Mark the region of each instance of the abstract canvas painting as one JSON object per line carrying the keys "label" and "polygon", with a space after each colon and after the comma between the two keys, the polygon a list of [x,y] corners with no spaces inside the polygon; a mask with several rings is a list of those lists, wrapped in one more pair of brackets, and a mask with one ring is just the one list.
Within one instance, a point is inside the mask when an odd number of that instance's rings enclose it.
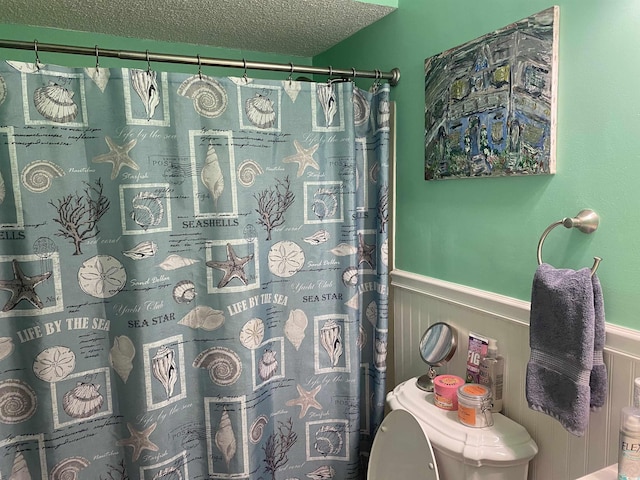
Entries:
{"label": "abstract canvas painting", "polygon": [[555,173],[555,147],[558,29],[559,8],[554,6],[510,25],[425,60],[425,180],[526,175],[545,175]]}

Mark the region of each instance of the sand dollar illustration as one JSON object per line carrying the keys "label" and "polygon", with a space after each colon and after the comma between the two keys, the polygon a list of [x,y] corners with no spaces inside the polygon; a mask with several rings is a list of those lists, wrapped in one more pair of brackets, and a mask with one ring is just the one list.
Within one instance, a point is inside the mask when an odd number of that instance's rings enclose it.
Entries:
{"label": "sand dollar illustration", "polygon": [[264,322],[259,318],[254,318],[245,323],[245,324],[242,328],[239,335],[240,341],[243,346],[250,349],[255,349],[261,344],[264,336]]}
{"label": "sand dollar illustration", "polygon": [[76,363],[76,358],[74,352],[66,346],[55,346],[46,349],[39,353],[35,358],[33,365],[33,371],[37,377],[46,382],[52,383],[64,379],[74,370]]}
{"label": "sand dollar illustration", "polygon": [[270,272],[277,276],[285,278],[290,277],[302,269],[305,261],[305,256],[301,247],[296,243],[289,241],[280,241],[272,246],[268,254],[268,265]]}
{"label": "sand dollar illustration", "polygon": [[112,297],[121,291],[126,283],[126,271],[118,259],[109,255],[97,255],[86,260],[81,266],[78,272],[78,281],[82,290],[89,295],[103,299]]}

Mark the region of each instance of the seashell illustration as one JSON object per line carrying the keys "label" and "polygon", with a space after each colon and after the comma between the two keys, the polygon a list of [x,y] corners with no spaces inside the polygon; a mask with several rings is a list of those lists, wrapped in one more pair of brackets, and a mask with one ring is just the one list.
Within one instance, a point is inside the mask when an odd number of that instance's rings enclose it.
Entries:
{"label": "seashell illustration", "polygon": [[286,278],[292,276],[303,268],[305,260],[305,256],[301,247],[295,243],[290,241],[280,241],[273,245],[268,252],[268,265],[270,272],[279,277]]}
{"label": "seashell illustration", "polygon": [[14,457],[11,473],[8,480],[31,480],[32,477],[25,459],[21,451],[17,451]]}
{"label": "seashell illustration", "polygon": [[165,346],[161,346],[152,359],[152,372],[154,377],[161,383],[165,390],[166,398],[168,399],[172,396],[174,388],[178,378],[176,364],[174,359],[175,351]]}
{"label": "seashell illustration", "polygon": [[349,244],[343,243],[337,244],[337,246],[330,250],[330,252],[337,256],[345,256],[352,255],[357,253],[357,247]]}
{"label": "seashell illustration", "polygon": [[64,410],[70,417],[79,419],[90,417],[99,411],[105,401],[99,391],[100,385],[89,383],[78,382],[73,389],[65,393],[62,404]]}
{"label": "seashell illustration", "polygon": [[316,87],[317,98],[320,103],[324,113],[325,119],[325,126],[327,127],[331,125],[337,111],[337,101],[333,84],[318,83]]}
{"label": "seashell illustration", "polygon": [[155,193],[147,191],[137,192],[131,201],[133,210],[129,213],[134,222],[146,231],[150,227],[158,226],[162,221],[164,217],[164,206],[160,197]]}
{"label": "seashell illustration", "polygon": [[139,260],[147,258],[154,257],[158,251],[158,247],[156,241],[144,241],[139,243],[131,249],[123,251],[122,252],[124,255],[134,260]]}
{"label": "seashell illustration", "polygon": [[2,204],[5,198],[6,194],[6,187],[4,179],[0,171],[0,204]]}
{"label": "seashell illustration", "polygon": [[32,161],[23,168],[21,175],[21,179],[24,186],[30,191],[36,193],[41,193],[46,191],[51,187],[53,178],[64,176],[65,174],[64,170],[59,166],[52,162],[44,160]]}
{"label": "seashell illustration", "polygon": [[353,91],[353,104],[354,110],[353,114],[354,118],[354,124],[357,126],[365,125],[368,120],[370,115],[370,108],[369,103],[363,94],[359,89],[355,88]]}
{"label": "seashell illustration", "polygon": [[218,198],[222,195],[224,188],[224,178],[215,149],[212,145],[209,144],[205,160],[205,164],[201,171],[201,181],[209,191],[210,195],[214,202],[214,206],[217,210],[217,204]]}
{"label": "seashell illustration", "polygon": [[330,237],[330,233],[325,230],[319,230],[312,235],[302,239],[306,242],[312,245],[318,245],[327,242]]}
{"label": "seashell illustration", "polygon": [[356,345],[358,346],[359,350],[362,350],[366,344],[367,340],[367,335],[365,329],[361,326],[363,325],[359,325],[359,328],[358,337],[356,341]]}
{"label": "seashell illustration", "polygon": [[246,100],[245,105],[245,112],[250,122],[257,127],[263,129],[271,128],[275,124],[276,118],[276,113],[273,106],[273,101],[266,97],[260,94],[256,94],[255,96]]}
{"label": "seashell illustration", "polygon": [[357,285],[358,279],[358,269],[355,267],[347,267],[343,272],[342,276],[342,280],[345,286],[349,286],[353,287]]}
{"label": "seashell illustration", "polygon": [[385,238],[381,246],[381,262],[386,266],[388,266],[388,238]]}
{"label": "seashell illustration", "polygon": [[378,106],[378,110],[377,119],[379,128],[389,128],[390,112],[390,105],[388,100],[381,100]]}
{"label": "seashell illustration", "polygon": [[343,352],[341,333],[341,326],[333,320],[327,320],[322,327],[320,331],[320,342],[323,347],[329,356],[331,366],[336,367]]}
{"label": "seashell illustration", "polygon": [[75,119],[78,113],[78,107],[72,98],[75,93],[57,84],[50,82],[49,85],[38,88],[34,91],[33,101],[36,109],[41,115],[49,120],[59,123],[64,123]]}
{"label": "seashell illustration", "polygon": [[39,353],[35,358],[33,365],[34,374],[43,381],[53,383],[61,380],[67,377],[75,369],[76,361],[76,357],[73,351],[69,348],[65,346],[55,346],[46,349]]}
{"label": "seashell illustration", "polygon": [[35,73],[47,65],[39,62],[37,64],[33,63],[15,61],[11,61],[7,60],[6,63],[15,69],[22,73],[26,73],[30,74]]}
{"label": "seashell illustration", "polygon": [[265,426],[267,425],[269,420],[266,415],[261,415],[253,422],[250,428],[249,435],[249,439],[253,444],[257,444],[261,439],[263,435]]}
{"label": "seashell illustration", "polygon": [[33,416],[37,408],[37,400],[35,392],[29,385],[22,381],[17,379],[9,379],[0,382],[0,423],[9,424],[15,424],[23,422],[27,420]]}
{"label": "seashell illustration", "polygon": [[196,329],[200,329],[208,331],[212,331],[223,325],[225,319],[223,311],[217,310],[207,306],[203,306],[199,305],[185,315],[178,323],[178,324],[190,327]]}
{"label": "seashell illustration", "polygon": [[224,407],[220,422],[217,430],[215,434],[215,445],[222,454],[228,469],[230,462],[235,455],[236,451],[236,440],[234,432],[231,425],[231,421],[226,407]]}
{"label": "seashell illustration", "polygon": [[171,466],[160,470],[153,476],[152,480],[183,480],[183,476],[181,472],[175,467]]}
{"label": "seashell illustration", "polygon": [[346,303],[345,301],[345,305],[356,310],[360,308],[360,304],[359,299],[360,301],[360,295],[359,293],[355,293]]}
{"label": "seashell illustration", "polygon": [[210,378],[213,383],[222,386],[226,386],[234,384],[240,377],[242,370],[242,365],[240,357],[232,350],[224,347],[211,347],[198,355],[193,362],[194,367],[208,369]]}
{"label": "seashell illustration", "polygon": [[156,72],[148,70],[131,69],[130,72],[131,83],[134,90],[142,101],[148,118],[150,120],[153,116],[156,108],[160,102],[160,96],[158,91],[158,87],[156,79]]}
{"label": "seashell illustration", "polygon": [[168,271],[192,265],[200,261],[196,260],[180,256],[181,255],[172,254],[167,256],[163,262],[157,266],[161,268]]}
{"label": "seashell illustration", "polygon": [[76,457],[70,457],[63,460],[56,464],[50,472],[49,475],[50,480],[77,480],[79,472],[90,465],[90,461],[83,457],[78,456]]}
{"label": "seashell illustration", "polygon": [[338,201],[336,194],[332,191],[324,188],[320,188],[314,193],[313,200],[314,198],[311,208],[314,213],[321,221],[327,218],[331,218],[337,213]]}
{"label": "seashell illustration", "polygon": [[371,183],[377,183],[378,181],[378,177],[380,168],[380,164],[376,161],[371,167],[369,170],[369,179]]}
{"label": "seashell illustration", "polygon": [[366,308],[365,312],[366,316],[369,321],[374,327],[377,325],[378,317],[378,306],[376,302],[375,301],[371,301]]}
{"label": "seashell illustration", "polygon": [[277,370],[278,366],[278,362],[276,358],[277,352],[269,349],[266,349],[263,354],[258,363],[258,373],[260,377],[263,381],[266,381],[273,377]]}
{"label": "seashell illustration", "polygon": [[180,304],[185,303],[189,303],[194,300],[196,296],[195,285],[192,281],[188,280],[184,280],[179,282],[174,286],[172,294],[175,301]]}
{"label": "seashell illustration", "polygon": [[304,311],[297,309],[293,309],[290,313],[288,318],[284,326],[284,334],[294,347],[298,350],[305,336],[305,331],[308,325],[308,319]]}
{"label": "seashell illustration", "polygon": [[376,339],[375,341],[374,364],[377,369],[382,371],[386,370],[387,345],[387,341],[382,339]]}
{"label": "seashell illustration", "polygon": [[342,449],[344,440],[342,432],[334,426],[328,425],[323,425],[316,433],[314,447],[320,454],[325,456],[338,454]]}
{"label": "seashell illustration", "polygon": [[178,88],[177,93],[180,95],[193,100],[194,109],[202,116],[209,118],[215,118],[220,116],[227,108],[228,99],[226,91],[218,81],[211,77],[204,75],[195,75],[186,79]]}
{"label": "seashell illustration", "polygon": [[7,358],[14,350],[15,346],[11,337],[0,337],[0,360]]}
{"label": "seashell illustration", "polygon": [[293,81],[286,80],[282,81],[283,87],[285,92],[289,97],[294,104],[298,95],[302,88],[301,83]]}
{"label": "seashell illustration", "polygon": [[305,475],[313,480],[323,480],[332,479],[335,475],[335,471],[333,467],[328,465],[325,465],[320,467],[313,471]]}
{"label": "seashell illustration", "polygon": [[239,335],[241,344],[245,347],[251,349],[257,348],[262,342],[264,335],[264,322],[259,318],[254,318],[245,323],[245,324],[242,328]]}
{"label": "seashell illustration", "polygon": [[114,337],[113,347],[110,349],[109,360],[111,366],[125,383],[126,383],[133,368],[133,364],[132,361],[135,355],[135,346],[129,337],[123,335]]}
{"label": "seashell illustration", "polygon": [[85,73],[94,83],[98,87],[103,94],[110,78],[110,70],[106,68],[96,67],[92,67],[90,68],[84,68]]}
{"label": "seashell illustration", "polygon": [[0,74],[0,105],[3,103],[6,98],[7,90],[6,84],[4,79]]}
{"label": "seashell illustration", "polygon": [[256,162],[252,160],[245,160],[239,165],[238,170],[238,180],[242,186],[249,187],[253,185],[257,176],[264,173],[262,167]]}
{"label": "seashell illustration", "polygon": [[114,296],[122,290],[126,283],[126,271],[120,262],[116,258],[109,255],[97,255],[84,261],[78,271],[78,281],[82,290],[89,295],[99,298],[106,299]]}

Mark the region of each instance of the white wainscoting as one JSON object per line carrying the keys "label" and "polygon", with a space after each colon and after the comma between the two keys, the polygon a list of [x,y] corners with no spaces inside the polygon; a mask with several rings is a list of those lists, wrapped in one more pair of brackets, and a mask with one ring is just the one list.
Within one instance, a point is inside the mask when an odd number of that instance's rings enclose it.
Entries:
{"label": "white wainscoting", "polygon": [[446,322],[456,327],[458,332],[458,349],[449,365],[439,368],[439,373],[451,373],[465,377],[468,333],[472,331],[497,339],[499,351],[505,358],[505,374],[504,413],[527,429],[540,448],[530,468],[529,480],[573,480],[617,462],[617,449],[620,409],[632,403],[633,379],[640,376],[640,332],[608,324],[604,359],[609,371],[609,390],[607,403],[600,411],[591,413],[589,427],[584,437],[576,437],[565,431],[557,421],[548,416],[528,409],[525,396],[525,374],[530,352],[529,345],[529,321],[530,303],[512,298],[395,269],[392,273],[393,317],[393,353],[394,369],[389,379],[396,384],[424,373],[426,368],[418,353],[418,345],[425,328],[436,322]]}

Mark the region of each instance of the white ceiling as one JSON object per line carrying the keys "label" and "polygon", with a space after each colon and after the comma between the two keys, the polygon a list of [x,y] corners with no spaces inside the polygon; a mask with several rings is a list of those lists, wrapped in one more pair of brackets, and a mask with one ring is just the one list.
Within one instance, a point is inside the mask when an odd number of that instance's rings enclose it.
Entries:
{"label": "white ceiling", "polygon": [[322,52],[393,11],[392,7],[363,3],[353,0],[91,0],[1,0],[0,22],[109,34],[119,36],[205,45],[228,48],[310,57]]}

